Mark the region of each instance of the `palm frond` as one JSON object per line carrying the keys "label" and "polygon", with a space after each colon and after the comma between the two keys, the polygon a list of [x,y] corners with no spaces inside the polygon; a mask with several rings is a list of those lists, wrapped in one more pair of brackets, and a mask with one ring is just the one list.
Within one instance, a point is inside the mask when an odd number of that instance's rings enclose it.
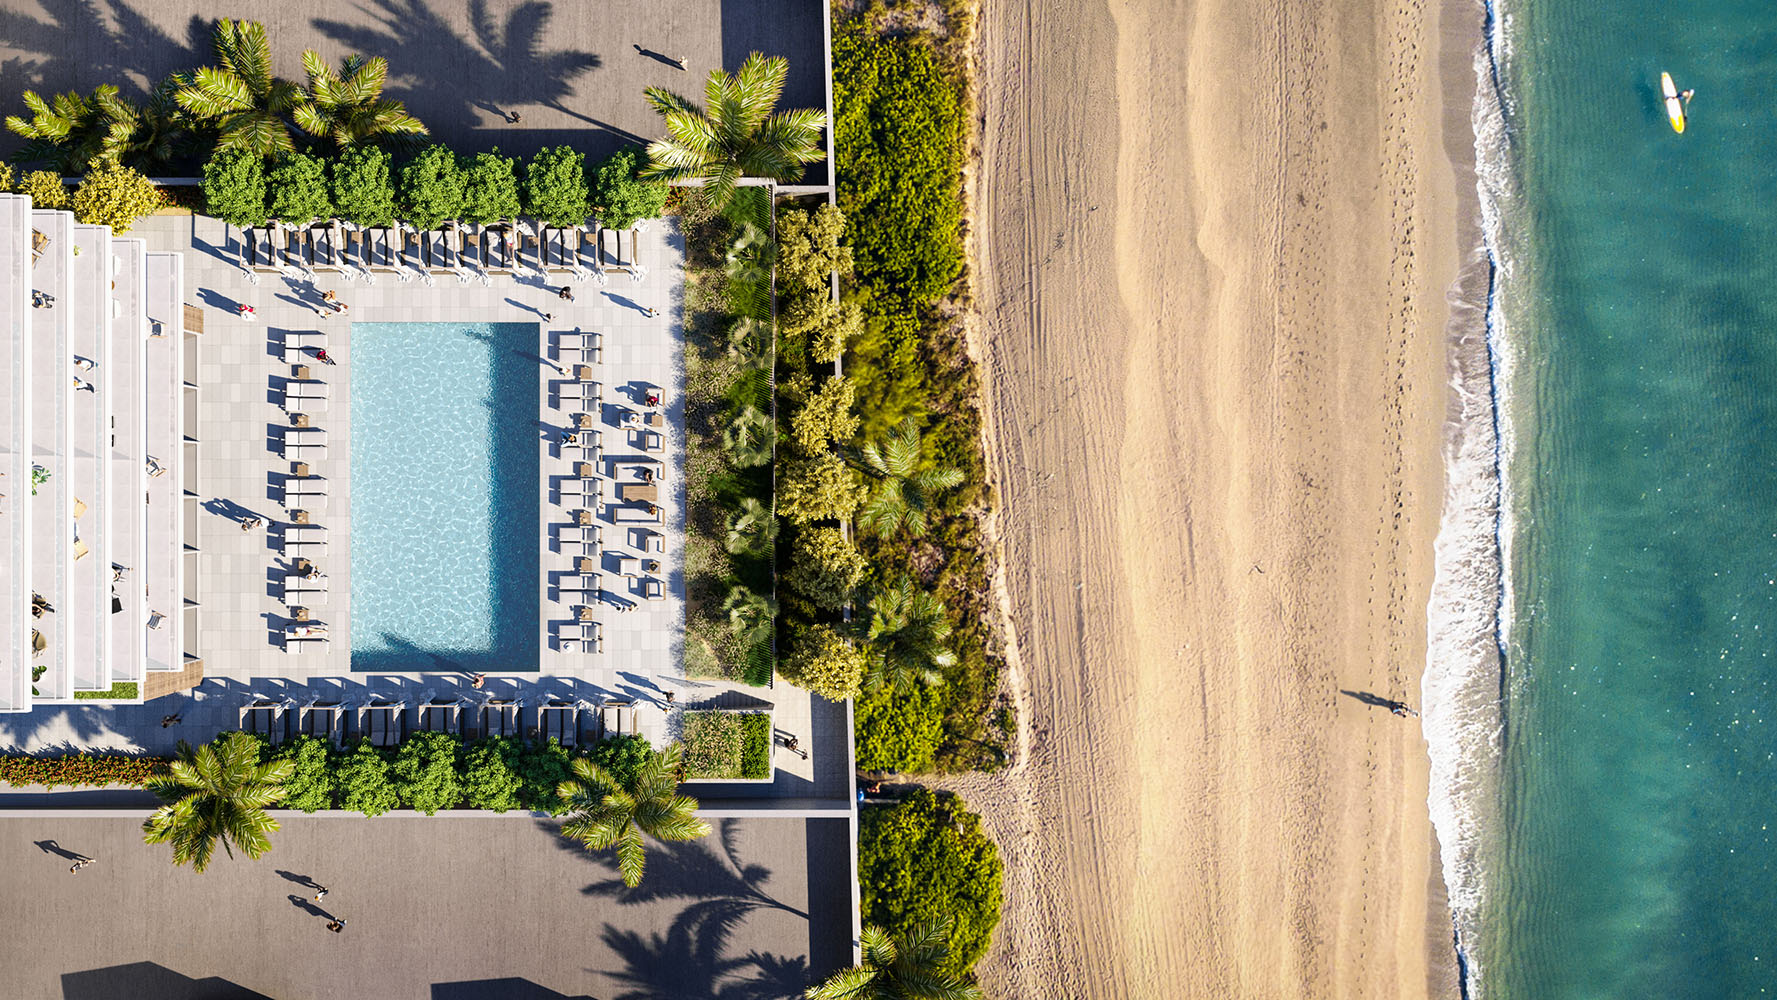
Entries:
{"label": "palm frond", "polygon": [[865,967],[853,967],[836,972],[824,982],[807,990],[804,996],[809,1000],[864,1000],[878,996],[876,985],[881,973],[876,969]]}

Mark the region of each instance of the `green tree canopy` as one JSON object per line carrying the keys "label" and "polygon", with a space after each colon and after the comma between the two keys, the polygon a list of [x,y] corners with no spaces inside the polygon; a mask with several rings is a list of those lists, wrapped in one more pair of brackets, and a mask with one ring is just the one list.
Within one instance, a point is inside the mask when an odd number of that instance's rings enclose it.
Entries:
{"label": "green tree canopy", "polygon": [[631,228],[638,220],[657,217],[663,213],[668,194],[668,186],[657,181],[641,179],[636,151],[627,149],[616,152],[599,164],[590,180],[589,195],[591,206],[605,228],[620,230]]}
{"label": "green tree canopy", "polygon": [[825,625],[814,625],[801,630],[790,645],[789,655],[781,660],[779,670],[786,680],[829,700],[839,701],[858,696],[867,663],[867,654],[832,627]]}
{"label": "green tree canopy", "polygon": [[779,213],[777,230],[778,252],[777,264],[780,290],[828,293],[830,273],[837,271],[841,278],[849,277],[853,267],[851,251],[843,242],[845,223],[842,213],[833,204],[821,203],[813,212],[788,208]]}
{"label": "green tree canopy", "polygon": [[203,166],[203,188],[209,214],[237,227],[262,226],[268,221],[266,181],[263,157],[256,153],[241,149],[218,149]]}
{"label": "green tree canopy", "polygon": [[583,154],[565,145],[542,149],[525,164],[525,206],[528,213],[550,226],[575,227],[584,224],[591,212],[589,205]]}
{"label": "green tree canopy", "polygon": [[945,704],[942,688],[916,685],[905,692],[886,686],[874,691],[861,688],[854,707],[854,727],[857,766],[862,770],[904,773],[926,773],[935,770],[937,754],[943,745]]}
{"label": "green tree canopy", "polygon": [[908,934],[920,926],[950,921],[945,958],[935,964],[939,972],[956,977],[966,976],[986,950],[1000,915],[1003,866],[997,847],[981,827],[980,817],[968,810],[965,802],[954,794],[920,788],[896,805],[866,807],[861,814],[859,836],[859,875],[864,919],[895,934]]}
{"label": "green tree canopy", "polygon": [[339,217],[360,225],[380,227],[390,225],[395,217],[394,196],[389,153],[373,146],[355,145],[345,150],[333,161],[333,200]]}
{"label": "green tree canopy", "polygon": [[644,175],[668,180],[703,179],[716,206],[727,206],[741,177],[755,177],[786,181],[801,176],[803,165],[825,158],[819,141],[827,122],[824,112],[812,109],[774,112],[788,71],[788,61],[780,57],[768,58],[755,51],[732,77],[721,70],[713,70],[706,81],[704,109],[663,88],[648,87],[644,95],[664,119],[667,136],[650,144]]}
{"label": "green tree canopy", "polygon": [[479,153],[465,163],[465,190],[461,218],[467,221],[484,225],[518,217],[522,213],[514,159],[500,155],[497,150]]}
{"label": "green tree canopy", "polygon": [[786,463],[779,481],[778,508],[783,516],[799,525],[821,520],[847,520],[855,512],[870,491],[854,470],[836,455],[829,453],[809,459],[798,460]]}
{"label": "green tree canopy", "polygon": [[454,152],[440,144],[427,147],[402,168],[399,190],[400,211],[406,220],[420,230],[436,229],[444,220],[459,218],[462,211],[466,179]]}
{"label": "green tree canopy", "polygon": [[569,810],[561,829],[562,836],[581,841],[592,850],[614,849],[622,881],[631,888],[641,883],[645,862],[644,834],[663,841],[690,841],[708,835],[711,827],[696,816],[697,800],[676,793],[681,753],[677,745],[648,759],[629,782],[623,782],[605,768],[585,758],[576,758],[572,766],[574,779],[562,782],[557,794]]}
{"label": "green tree canopy", "polygon": [[330,761],[332,746],[327,739],[303,734],[279,747],[270,755],[271,759],[291,761],[293,771],[285,783],[286,795],[282,802],[283,807],[306,812],[332,809],[335,786],[334,772]]}
{"label": "green tree canopy", "polygon": [[347,55],[337,73],[314,50],[305,50],[302,59],[308,82],[307,99],[293,110],[296,126],[311,135],[331,139],[341,151],[360,143],[388,137],[404,137],[427,134],[427,129],[420,121],[407,113],[402,102],[382,98],[388,63],[381,56],[367,59],[357,54]]}
{"label": "green tree canopy", "polygon": [[949,959],[948,946],[954,922],[947,914],[938,919],[916,922],[896,936],[873,924],[865,924],[860,936],[862,964],[836,973],[822,984],[806,991],[807,1000],[983,1000],[980,988],[960,976],[944,971]]}
{"label": "green tree canopy", "polygon": [[372,816],[380,815],[401,805],[391,780],[389,761],[383,752],[366,740],[359,739],[344,753],[339,756],[335,773],[339,807]]}
{"label": "green tree canopy", "polygon": [[784,579],[791,588],[819,608],[836,611],[855,597],[869,571],[869,561],[858,548],[851,543],[837,527],[806,528],[798,533],[791,547],[790,565]]}
{"label": "green tree canopy", "polygon": [[175,865],[190,863],[197,873],[206,870],[218,841],[231,858],[235,847],[254,860],[270,849],[269,835],[280,827],[266,810],[285,796],[284,784],[295,768],[287,759],[260,764],[258,742],[248,734],[236,732],[218,744],[208,744],[194,749],[182,741],[168,775],[151,779],[145,786],[165,803],[143,823],[146,844],[172,843]]}
{"label": "green tree canopy", "polygon": [[300,226],[321,219],[330,218],[333,213],[325,162],[318,157],[296,153],[281,156],[274,164],[266,180],[270,194],[269,215],[285,223]]}
{"label": "green tree canopy", "polygon": [[845,376],[834,376],[826,380],[819,389],[806,395],[802,404],[791,416],[791,440],[802,454],[819,454],[833,444],[849,441],[858,431],[860,420],[853,408],[855,403],[855,386]]}
{"label": "green tree canopy", "polygon": [[117,165],[110,165],[91,168],[76,189],[72,199],[72,207],[77,219],[83,223],[110,226],[114,235],[127,234],[138,219],[158,209],[162,203],[161,195],[147,177],[133,169]]}
{"label": "green tree canopy", "polygon": [[293,152],[295,148],[285,119],[305,103],[306,95],[297,84],[272,75],[270,48],[262,23],[221,19],[216,25],[213,41],[219,66],[201,68],[181,80],[174,99],[195,118],[209,123],[217,130],[219,147],[245,149],[267,156]]}

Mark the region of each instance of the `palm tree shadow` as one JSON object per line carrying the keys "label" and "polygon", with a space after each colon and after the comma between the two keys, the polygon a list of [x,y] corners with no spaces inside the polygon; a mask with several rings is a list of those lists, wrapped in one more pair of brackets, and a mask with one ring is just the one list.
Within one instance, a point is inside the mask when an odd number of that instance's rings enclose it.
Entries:
{"label": "palm tree shadow", "polygon": [[544,49],[553,5],[537,0],[520,4],[501,25],[484,0],[467,0],[473,38],[462,37],[426,0],[373,0],[363,9],[378,23],[368,26],[316,18],[312,23],[319,32],[355,51],[384,55],[390,63],[390,81],[385,95],[400,100],[437,135],[462,137],[482,127],[476,111],[490,107],[505,109],[524,104],[558,105],[573,92],[572,80],[602,65],[600,57],[587,51]]}
{"label": "palm tree shadow", "polygon": [[666,933],[644,935],[606,925],[602,935],[605,945],[625,962],[626,970],[606,973],[614,981],[636,989],[619,994],[613,1000],[770,1000],[799,994],[809,983],[806,961],[752,951],[743,957],[727,957],[729,939],[751,907],[733,900],[716,900],[691,905],[678,915]]}
{"label": "palm tree shadow", "polygon": [[760,887],[771,880],[771,870],[762,865],[742,863],[737,842],[740,825],[736,819],[722,820],[719,828],[720,852],[711,849],[704,841],[664,844],[650,841],[645,875],[640,885],[628,888],[616,873],[615,857],[609,852],[588,852],[572,841],[561,838],[563,843],[611,872],[610,878],[590,884],[581,890],[583,895],[610,897],[625,905],[675,899],[717,902],[738,906],[743,911],[766,907],[807,919],[808,913],[779,901]]}

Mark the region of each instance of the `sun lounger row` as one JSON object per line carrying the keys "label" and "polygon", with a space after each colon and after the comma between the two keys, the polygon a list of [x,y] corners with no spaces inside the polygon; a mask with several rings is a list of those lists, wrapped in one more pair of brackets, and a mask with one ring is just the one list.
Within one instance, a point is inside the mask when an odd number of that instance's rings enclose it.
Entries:
{"label": "sun lounger row", "polygon": [[308,461],[325,457],[327,441],[326,431],[320,428],[306,427],[291,427],[283,429],[282,442],[282,453],[285,458],[295,461]]}
{"label": "sun lounger row", "polygon": [[473,738],[496,736],[555,740],[568,747],[637,732],[636,703],[625,698],[596,704],[578,700],[550,699],[528,712],[523,699],[433,699],[415,707],[410,717],[406,701],[379,699],[366,704],[316,700],[302,706],[291,701],[259,698],[240,708],[239,728],[265,736],[274,746],[300,735],[309,735],[343,745],[350,739],[363,738],[379,748],[397,746],[410,731],[437,731]]}
{"label": "sun lounger row", "polygon": [[559,363],[565,365],[598,364],[602,362],[602,352],[597,333],[572,332],[559,334],[554,348],[555,360]]}
{"label": "sun lounger row", "polygon": [[283,506],[288,510],[306,510],[313,513],[326,511],[328,506],[327,479],[317,476],[292,476],[284,481]]}
{"label": "sun lounger row", "polygon": [[281,360],[287,364],[306,364],[314,361],[316,352],[326,347],[326,339],[323,331],[284,331],[281,352]]}
{"label": "sun lounger row", "polygon": [[602,652],[602,625],[597,622],[574,621],[555,624],[556,640],[556,648],[563,652]]}
{"label": "sun lounger row", "polygon": [[469,270],[507,274],[523,271],[566,273],[637,273],[638,237],[635,230],[620,231],[604,229],[593,223],[581,227],[536,229],[522,222],[477,226],[453,223],[435,230],[419,231],[403,225],[368,228],[337,221],[311,226],[270,225],[245,229],[242,235],[242,263],[253,271],[280,272],[287,269],[344,271],[349,269],[446,273]]}

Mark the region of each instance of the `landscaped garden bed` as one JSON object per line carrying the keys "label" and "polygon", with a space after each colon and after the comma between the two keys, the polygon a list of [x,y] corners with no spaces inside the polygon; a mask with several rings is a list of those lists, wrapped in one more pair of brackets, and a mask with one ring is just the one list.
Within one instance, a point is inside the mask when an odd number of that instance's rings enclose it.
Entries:
{"label": "landscaped garden bed", "polygon": [[773,777],[771,764],[773,725],[772,714],[764,711],[697,710],[683,712],[680,721],[680,742],[683,748],[684,776],[686,781],[719,780],[771,781]]}

